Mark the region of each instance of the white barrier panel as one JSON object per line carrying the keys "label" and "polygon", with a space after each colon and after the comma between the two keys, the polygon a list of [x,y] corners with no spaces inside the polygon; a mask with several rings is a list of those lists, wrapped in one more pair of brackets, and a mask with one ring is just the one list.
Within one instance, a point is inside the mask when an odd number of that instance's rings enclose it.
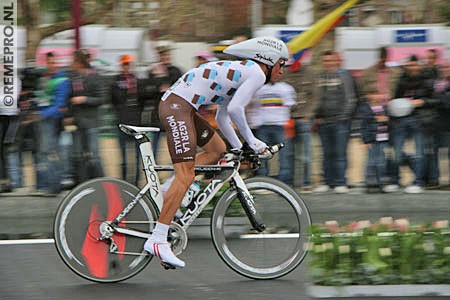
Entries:
{"label": "white barrier panel", "polygon": [[424,58],[427,50],[432,48],[437,50],[440,57],[438,62],[450,57],[450,29],[440,24],[433,24],[429,25],[384,25],[370,28],[350,27],[340,27],[336,29],[336,50],[343,53],[344,61],[344,67],[351,70],[359,70],[364,69],[376,63],[380,47],[385,46],[389,48],[389,54],[388,61],[400,63],[410,55],[415,54],[420,58]]}

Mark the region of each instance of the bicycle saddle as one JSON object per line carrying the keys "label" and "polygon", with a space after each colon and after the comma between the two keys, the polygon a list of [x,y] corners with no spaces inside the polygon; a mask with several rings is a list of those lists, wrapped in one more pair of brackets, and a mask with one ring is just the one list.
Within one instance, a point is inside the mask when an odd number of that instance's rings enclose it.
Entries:
{"label": "bicycle saddle", "polygon": [[120,130],[129,135],[145,134],[149,132],[159,132],[160,130],[160,128],[154,127],[142,127],[127,125],[123,124],[119,124],[119,126]]}

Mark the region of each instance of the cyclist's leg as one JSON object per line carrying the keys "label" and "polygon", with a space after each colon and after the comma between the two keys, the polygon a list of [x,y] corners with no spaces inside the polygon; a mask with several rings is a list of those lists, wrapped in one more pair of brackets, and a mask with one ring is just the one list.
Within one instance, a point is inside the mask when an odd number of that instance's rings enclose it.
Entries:
{"label": "cyclist's leg", "polygon": [[[195,163],[197,165],[205,165],[216,164],[226,151],[226,144],[220,136],[210,124],[204,119],[200,115],[196,115],[194,118],[195,127],[197,138],[197,145],[203,149],[204,151],[200,153],[196,154]],[[172,177],[166,182],[162,185],[161,189],[164,195],[166,194],[176,175],[172,175]]]}
{"label": "cyclist's leg", "polygon": [[195,172],[194,168],[195,162],[196,146],[197,136],[194,123],[195,112],[192,106],[182,99],[177,96],[171,95],[165,101],[161,101],[159,111],[161,121],[166,129],[166,133],[168,148],[174,167],[174,179],[167,192],[164,197],[163,205],[160,216],[151,236],[144,245],[144,249],[153,255],[157,255],[161,261],[173,266],[184,267],[184,262],[178,259],[170,249],[170,245],[167,241],[169,227],[177,210],[180,205],[184,195],[195,178]]}
{"label": "cyclist's leg", "polygon": [[[206,151],[196,154],[195,165],[203,165],[216,164],[223,154],[222,149],[226,149],[226,145],[217,133],[216,133],[212,139],[212,142],[202,148]],[[164,196],[172,184],[175,178],[174,173],[168,180],[161,185],[161,190]]]}
{"label": "cyclist's leg", "polygon": [[179,208],[184,195],[195,177],[194,166],[194,161],[187,161],[174,164],[174,168],[175,176],[173,181],[164,198],[164,201],[160,216],[151,237],[147,241],[144,246],[144,249],[153,255],[158,256],[160,260],[174,267],[184,267],[185,263],[174,255],[167,240],[168,233],[171,221],[172,221],[178,208]]}
{"label": "cyclist's leg", "polygon": [[204,119],[197,111],[194,116],[194,123],[197,140],[197,145],[205,151],[196,155],[195,163],[198,165],[205,165],[216,164],[226,151],[226,144],[213,127],[209,123],[206,119]]}
{"label": "cyclist's leg", "polygon": [[226,151],[226,145],[222,138],[221,138],[217,132],[215,132],[209,141],[203,146],[201,146],[204,151],[196,155],[195,163],[199,165],[205,165],[216,164]]}
{"label": "cyclist's leg", "polygon": [[[198,146],[202,147],[204,151],[196,155],[195,161],[186,156],[182,158],[176,156],[172,157],[174,164],[174,178],[164,198],[164,202],[159,221],[164,224],[170,225],[177,210],[179,208],[184,195],[196,177],[194,169],[195,164],[214,164],[221,158],[226,149],[225,143],[216,131],[210,126],[208,122],[197,113],[193,117],[193,123],[189,124],[186,121],[187,130],[190,142],[196,140]],[[173,144],[173,140],[168,139],[169,147]],[[195,149],[191,149],[190,153],[195,153]],[[189,125],[194,125],[194,129]],[[169,131],[167,136],[169,136]]]}
{"label": "cyclist's leg", "polygon": [[226,150],[226,146],[224,142],[215,131],[202,148],[206,151],[196,155],[196,161],[179,162],[174,164],[174,177],[172,182],[164,197],[164,201],[160,216],[152,235],[152,236],[146,244],[145,249],[154,255],[158,255],[161,260],[174,266],[184,267],[184,262],[178,259],[172,252],[167,241],[167,237],[170,224],[181,204],[183,197],[195,178],[195,170],[194,172],[195,163],[200,164],[212,164],[217,162]]}
{"label": "cyclist's leg", "polygon": [[180,205],[184,195],[195,178],[194,165],[194,161],[189,161],[187,162],[182,162],[174,164],[174,179],[167,192],[165,196],[163,205],[159,219],[159,222],[166,224],[170,224],[176,212]]}

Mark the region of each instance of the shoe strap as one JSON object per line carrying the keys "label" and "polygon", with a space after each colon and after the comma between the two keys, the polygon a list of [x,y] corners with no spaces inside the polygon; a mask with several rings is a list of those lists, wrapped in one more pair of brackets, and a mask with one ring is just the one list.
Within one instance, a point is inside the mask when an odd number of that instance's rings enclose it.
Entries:
{"label": "shoe strap", "polygon": [[161,257],[159,249],[159,245],[163,243],[154,243],[153,246],[154,255],[156,255],[161,261]]}

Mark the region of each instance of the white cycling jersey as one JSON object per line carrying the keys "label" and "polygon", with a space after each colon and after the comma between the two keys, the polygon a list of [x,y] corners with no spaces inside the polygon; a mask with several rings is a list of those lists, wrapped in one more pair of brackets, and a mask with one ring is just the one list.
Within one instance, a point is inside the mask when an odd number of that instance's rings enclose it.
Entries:
{"label": "white cycling jersey", "polygon": [[216,119],[219,128],[230,143],[233,148],[241,148],[242,144],[232,126],[230,119],[236,126],[243,137],[255,151],[262,151],[265,146],[265,144],[255,138],[248,125],[245,115],[245,106],[249,103],[256,91],[260,89],[265,83],[266,76],[258,64],[249,60],[242,61],[224,61],[210,62],[202,65],[187,72],[175,83],[166,91],[162,98],[163,102],[171,93],[175,94],[189,102],[197,110],[201,105],[212,104],[218,104]]}

